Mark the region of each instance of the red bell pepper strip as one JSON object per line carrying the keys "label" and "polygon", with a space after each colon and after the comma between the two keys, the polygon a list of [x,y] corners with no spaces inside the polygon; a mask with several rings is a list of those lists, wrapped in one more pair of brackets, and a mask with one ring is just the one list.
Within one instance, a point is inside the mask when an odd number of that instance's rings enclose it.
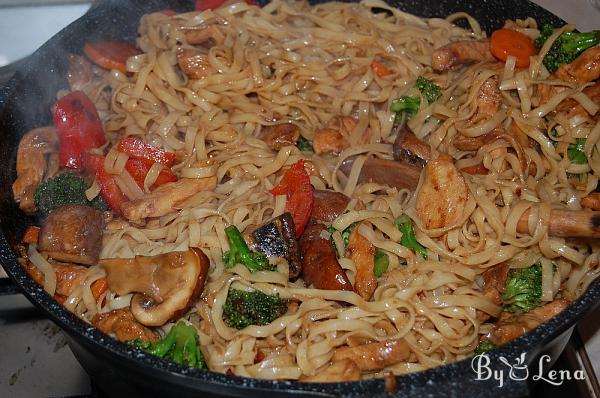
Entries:
{"label": "red bell pepper strip", "polygon": [[[144,181],[150,169],[155,162],[144,159],[129,158],[125,165],[125,169],[134,179],[140,188],[144,189]],[[151,188],[155,188],[169,182],[173,182],[177,181],[177,177],[170,169],[165,167],[161,171]]]}
{"label": "red bell pepper strip", "polygon": [[117,149],[126,154],[131,158],[142,159],[160,163],[170,168],[174,164],[176,157],[175,153],[170,152],[150,144],[147,144],[137,137],[129,136],[120,140]]}
{"label": "red bell pepper strip", "polygon": [[127,72],[126,66],[126,62],[129,57],[139,54],[141,52],[132,44],[127,42],[113,41],[103,41],[101,42],[90,42],[85,44],[83,50],[86,55],[97,65],[103,68],[110,70],[115,69],[125,73]]}
{"label": "red bell pepper strip", "polygon": [[308,174],[305,169],[303,160],[299,160],[286,171],[279,185],[272,189],[271,193],[274,195],[287,195],[287,200],[285,210],[291,213],[296,229],[296,236],[300,236],[304,230],[309,220],[312,211],[313,203],[313,189]]}
{"label": "red bell pepper strip", "polygon": [[119,188],[112,175],[107,172],[104,167],[104,156],[92,155],[88,155],[86,158],[86,169],[89,175],[95,175],[96,179],[100,186],[100,192],[102,197],[114,212],[121,215],[121,205],[129,200],[126,197]]}
{"label": "red bell pepper strip", "polygon": [[[195,5],[195,11],[203,11],[209,9],[217,9],[221,7],[226,3],[230,4],[234,4],[234,1],[226,0],[196,0]],[[254,0],[240,0],[240,2],[243,1],[250,5],[258,5]]]}
{"label": "red bell pepper strip", "polygon": [[102,146],[106,143],[103,127],[94,104],[83,91],[74,91],[61,98],[53,107],[53,120],[54,124],[57,129],[60,142],[59,157],[59,163],[63,167],[78,169],[83,167],[83,157],[90,149]]}

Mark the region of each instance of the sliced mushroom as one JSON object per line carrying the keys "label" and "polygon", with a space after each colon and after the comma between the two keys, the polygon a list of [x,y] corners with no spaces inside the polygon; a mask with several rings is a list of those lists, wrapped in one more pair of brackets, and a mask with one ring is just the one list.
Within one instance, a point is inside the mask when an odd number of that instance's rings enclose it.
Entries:
{"label": "sliced mushroom", "polygon": [[209,259],[200,249],[191,248],[183,252],[173,252],[152,256],[140,256],[130,259],[105,259],[100,261],[100,265],[106,270],[109,289],[119,295],[134,293],[131,303],[131,310],[135,318],[145,326],[160,326],[185,314],[198,298],[202,292],[209,269]]}
{"label": "sliced mushroom", "polygon": [[300,136],[300,131],[299,127],[291,123],[282,123],[263,127],[259,136],[271,149],[278,151],[285,146],[294,145]]}
{"label": "sliced mushroom", "polygon": [[314,190],[313,195],[313,206],[311,215],[311,219],[317,222],[330,223],[342,214],[350,202],[350,198],[343,193],[326,190]]}
{"label": "sliced mushroom", "polygon": [[268,256],[276,256],[285,258],[288,262],[289,266],[289,276],[290,280],[294,280],[300,275],[302,268],[298,243],[295,237],[295,226],[291,214],[287,212],[255,229],[245,236],[245,240],[251,250],[262,252]]}
{"label": "sliced mushroom", "polygon": [[[414,191],[418,184],[421,172],[421,167],[402,163],[397,161],[377,158],[369,158],[364,163],[358,178],[358,183],[367,183],[372,182],[400,189],[406,189]],[[354,159],[350,158],[341,165],[340,170],[347,175],[349,175]]]}
{"label": "sliced mushroom", "polygon": [[39,234],[39,245],[38,250],[59,261],[69,262],[87,265],[93,265],[97,263],[101,249],[104,220],[103,213],[86,205],[70,204],[52,211],[44,221]]}
{"label": "sliced mushroom", "polygon": [[410,348],[404,339],[397,339],[360,345],[352,347],[343,347],[336,349],[332,358],[333,362],[349,359],[356,363],[362,371],[374,371],[381,370],[387,366],[392,365],[399,362],[408,360],[411,352]]}
{"label": "sliced mushroom", "polygon": [[144,326],[137,321],[129,309],[118,309],[102,314],[96,314],[92,320],[93,325],[106,334],[114,334],[119,341],[129,341],[137,339],[149,342],[155,342],[161,339],[159,337],[155,332]]}
{"label": "sliced mushroom", "polygon": [[307,284],[313,284],[315,288],[329,290],[344,290],[353,291],[352,286],[345,272],[338,262],[336,253],[330,240],[326,239],[321,236],[326,227],[321,224],[309,224],[300,239],[300,250],[302,255],[303,267],[303,278]]}

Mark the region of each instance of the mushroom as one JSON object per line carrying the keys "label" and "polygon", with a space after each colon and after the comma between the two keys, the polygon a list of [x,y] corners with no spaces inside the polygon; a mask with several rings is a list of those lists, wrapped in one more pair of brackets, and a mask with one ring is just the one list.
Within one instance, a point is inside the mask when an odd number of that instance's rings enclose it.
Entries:
{"label": "mushroom", "polygon": [[131,303],[131,311],[136,320],[147,326],[161,326],[171,320],[177,319],[188,311],[201,294],[205,283],[209,267],[209,259],[199,248],[191,248],[182,252],[173,252],[152,256],[138,256],[128,259],[105,259],[100,261],[100,265],[106,270],[109,288],[118,295],[134,293]]}

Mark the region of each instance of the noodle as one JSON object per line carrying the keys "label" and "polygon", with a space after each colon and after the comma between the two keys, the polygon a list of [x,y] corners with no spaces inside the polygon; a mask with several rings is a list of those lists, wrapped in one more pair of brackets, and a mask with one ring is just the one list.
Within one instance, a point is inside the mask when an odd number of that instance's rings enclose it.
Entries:
{"label": "noodle", "polygon": [[[104,233],[101,258],[128,258],[201,248],[212,264],[201,300],[184,318],[196,324],[210,370],[266,379],[306,379],[326,369],[339,349],[396,340],[407,343],[407,356],[380,369],[363,372],[362,377],[379,377],[386,371],[406,373],[454,362],[472,354],[481,337],[488,334],[504,307],[482,292],[482,274],[501,264],[520,270],[539,262],[542,270],[542,302],[575,298],[598,276],[598,253],[585,245],[550,236],[551,211],[560,208],[581,210],[580,199],[595,189],[600,171],[600,124],[590,119],[600,108],[580,86],[551,79],[540,61],[562,29],[553,34],[527,69],[518,69],[513,55],[504,63],[476,63],[435,75],[431,70],[432,51],[454,41],[486,38],[477,21],[463,12],[442,19],[424,19],[401,11],[378,0],[365,0],[359,3],[327,3],[311,6],[305,2],[276,0],[261,8],[238,2],[218,9],[167,16],[159,12],[141,18],[137,46],[145,52],[127,60],[128,73],[106,76],[112,95],[104,126],[112,144],[131,134],[177,155],[172,170],[180,180],[193,181],[216,178],[217,188],[196,192],[157,217],[138,220],[112,219]],[[356,286],[361,268],[345,248],[343,232],[350,227],[388,258],[388,270],[377,278],[370,300],[352,291],[318,289],[288,278],[291,272],[285,258],[269,258],[276,270],[251,273],[242,264],[227,269],[222,256],[231,248],[223,229],[231,223],[245,233],[286,212],[290,198],[269,193],[280,183],[286,170],[303,158],[314,189],[331,189],[351,197],[346,209],[319,236],[333,241],[341,267]],[[414,79],[424,74],[443,87],[440,99],[431,105],[424,101],[407,126],[432,150],[431,162],[451,157],[457,169],[484,167],[487,174],[459,173],[466,197],[451,222],[430,227],[418,209],[429,181],[423,172],[416,193],[360,179],[370,159],[390,160],[396,132],[389,110],[394,99],[413,94]],[[277,294],[293,303],[287,312],[267,325],[252,325],[237,331],[223,320],[223,308],[230,288]],[[263,136],[266,126],[292,124],[305,139],[313,140],[318,132],[333,125],[343,131],[346,145],[334,154],[316,154],[287,143],[273,150]],[[109,290],[96,300],[90,286],[106,274],[94,265],[64,304],[85,319],[130,306],[132,294],[120,296]],[[106,156],[103,166],[129,201],[146,200],[168,166],[156,163],[149,167],[141,188],[126,167],[128,156],[113,147]],[[197,50],[211,72],[201,78],[190,78],[177,62],[183,50]],[[426,258],[403,243],[404,234],[394,221],[405,214],[413,220],[416,240],[428,254]],[[45,274],[44,289],[53,295],[57,280],[49,263],[30,245],[29,260]],[[480,92],[495,81],[501,106],[486,118]],[[587,114],[568,118],[557,111],[564,100],[579,104]],[[534,38],[538,32],[534,20],[516,21],[516,29]],[[568,157],[573,144],[583,139],[584,164]],[[384,62],[392,72],[380,77],[371,66],[373,61]],[[102,192],[97,180],[85,193],[90,200]],[[207,34],[207,42],[190,43],[189,33]],[[539,86],[550,91],[545,103],[540,101]],[[459,18],[467,21],[468,31],[453,25]],[[459,145],[458,141],[478,143],[473,150]]]}

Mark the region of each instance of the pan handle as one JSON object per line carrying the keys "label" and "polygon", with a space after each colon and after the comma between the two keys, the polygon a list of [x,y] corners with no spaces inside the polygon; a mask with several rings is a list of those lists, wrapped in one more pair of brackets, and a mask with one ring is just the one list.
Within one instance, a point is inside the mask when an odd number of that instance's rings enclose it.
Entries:
{"label": "pan handle", "polygon": [[18,287],[8,278],[0,278],[0,296],[12,295],[19,294],[21,293]]}

